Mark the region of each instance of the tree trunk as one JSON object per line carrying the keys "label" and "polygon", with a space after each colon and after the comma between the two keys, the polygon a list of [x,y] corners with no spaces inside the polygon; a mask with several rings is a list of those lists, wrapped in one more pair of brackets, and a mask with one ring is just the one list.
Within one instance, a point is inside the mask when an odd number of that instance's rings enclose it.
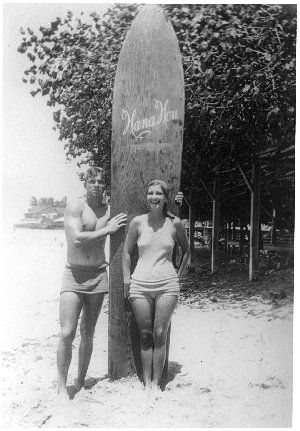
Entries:
{"label": "tree trunk", "polygon": [[240,215],[240,230],[239,247],[239,254],[242,255],[243,251],[243,249],[245,241],[244,222],[244,220],[241,213]]}
{"label": "tree trunk", "polygon": [[260,166],[258,162],[254,162],[252,168],[252,180],[251,203],[250,236],[250,242],[249,265],[249,282],[255,279],[258,271],[259,263],[259,228],[260,216],[259,218],[260,210]]}
{"label": "tree trunk", "polygon": [[271,245],[277,244],[276,243],[276,210],[273,205],[273,201],[272,204],[272,220],[271,237]]}
{"label": "tree trunk", "polygon": [[225,226],[225,237],[224,235],[225,241],[225,249],[228,253],[228,247],[229,231],[229,224],[227,220],[227,219],[226,217]]}
{"label": "tree trunk", "polygon": [[263,233],[262,229],[261,222],[259,219],[259,250],[263,250],[264,249],[263,240]]}
{"label": "tree trunk", "polygon": [[190,272],[194,272],[195,270],[194,261],[195,263],[195,253],[194,238],[194,234],[195,230],[194,229],[195,221],[195,217],[194,210],[195,206],[193,201],[194,199],[194,193],[192,189],[190,189],[190,194],[189,199],[190,203],[189,212],[189,239],[190,253],[191,251],[190,258],[188,264],[188,271]]}
{"label": "tree trunk", "polygon": [[212,274],[216,272],[217,268],[217,253],[219,246],[219,230],[220,208],[220,199],[219,188],[218,184],[217,179],[214,180],[213,193],[213,217],[212,228],[211,251],[211,272]]}

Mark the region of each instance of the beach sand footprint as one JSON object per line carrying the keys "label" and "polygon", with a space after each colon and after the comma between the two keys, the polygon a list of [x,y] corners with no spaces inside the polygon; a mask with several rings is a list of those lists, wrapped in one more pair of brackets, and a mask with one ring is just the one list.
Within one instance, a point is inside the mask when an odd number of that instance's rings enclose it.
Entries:
{"label": "beach sand footprint", "polygon": [[70,400],[69,402],[62,402],[59,400],[55,400],[52,406],[50,406],[47,413],[42,421],[41,426],[52,428],[66,428],[73,427],[76,422],[80,421],[80,411],[78,403]]}
{"label": "beach sand footprint", "polygon": [[257,387],[263,389],[278,388],[285,389],[285,387],[281,380],[279,378],[270,376],[272,377],[269,377],[264,381],[260,383],[256,383],[254,384],[250,383],[249,387]]}

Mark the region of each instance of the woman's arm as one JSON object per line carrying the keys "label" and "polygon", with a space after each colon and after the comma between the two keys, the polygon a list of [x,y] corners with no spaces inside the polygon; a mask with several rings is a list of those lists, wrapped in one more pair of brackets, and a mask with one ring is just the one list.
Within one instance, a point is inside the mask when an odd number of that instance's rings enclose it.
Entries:
{"label": "woman's arm", "polygon": [[174,223],[176,230],[176,236],[180,247],[182,251],[182,257],[179,269],[178,270],[178,275],[179,279],[180,279],[187,263],[189,258],[190,253],[190,249],[186,233],[186,231],[183,224],[180,219],[176,217],[174,221]]}
{"label": "woman's arm", "polygon": [[124,290],[124,296],[127,297],[129,292],[131,264],[131,253],[134,246],[136,242],[138,233],[138,221],[136,216],[129,225],[128,231],[125,240],[122,259],[123,274]]}

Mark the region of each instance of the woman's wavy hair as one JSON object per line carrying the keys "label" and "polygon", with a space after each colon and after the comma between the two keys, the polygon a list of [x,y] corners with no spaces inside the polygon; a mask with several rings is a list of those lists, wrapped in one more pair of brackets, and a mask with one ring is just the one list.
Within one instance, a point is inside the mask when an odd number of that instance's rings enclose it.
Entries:
{"label": "woman's wavy hair", "polygon": [[169,211],[169,188],[167,184],[167,183],[162,180],[152,180],[148,185],[147,189],[147,193],[149,189],[151,186],[159,185],[166,199],[166,202],[164,203],[163,212],[164,215],[172,220],[176,217],[171,213]]}

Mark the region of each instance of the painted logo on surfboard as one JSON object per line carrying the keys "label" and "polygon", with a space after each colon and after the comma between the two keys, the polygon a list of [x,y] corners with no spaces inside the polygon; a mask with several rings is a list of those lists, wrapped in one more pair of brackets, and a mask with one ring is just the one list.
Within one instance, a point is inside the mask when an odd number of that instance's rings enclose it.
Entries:
{"label": "painted logo on surfboard", "polygon": [[121,118],[124,122],[124,128],[122,132],[124,137],[128,132],[135,138],[141,139],[151,135],[152,133],[152,128],[161,124],[168,128],[168,122],[172,120],[178,120],[178,114],[177,110],[169,110],[169,98],[164,103],[160,100],[154,98],[154,108],[156,111],[155,115],[148,117],[140,119],[135,107],[130,114],[126,109],[122,108]]}

